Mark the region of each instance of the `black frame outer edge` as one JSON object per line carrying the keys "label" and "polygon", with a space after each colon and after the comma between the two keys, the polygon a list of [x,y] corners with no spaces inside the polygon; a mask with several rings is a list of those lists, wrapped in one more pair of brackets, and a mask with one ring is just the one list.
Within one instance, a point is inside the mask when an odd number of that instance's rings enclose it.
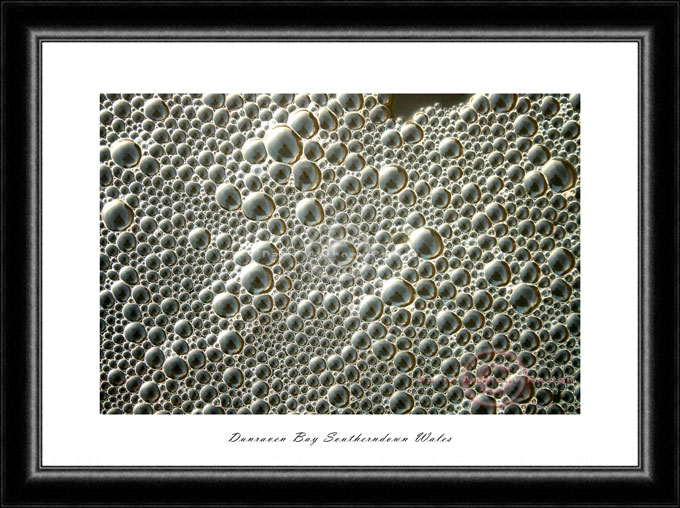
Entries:
{"label": "black frame outer edge", "polygon": [[[1,506],[174,504],[305,505],[330,504],[461,505],[635,505],[678,506],[678,288],[678,209],[678,2],[582,2],[316,3],[291,2],[239,3],[191,2],[40,2],[2,2],[2,265],[2,486]],[[638,41],[640,53],[640,170],[639,174],[640,302],[640,466],[631,468],[406,468],[314,468],[296,467],[274,468],[47,468],[40,465],[40,419],[41,263],[40,54],[43,41],[257,41],[268,40],[351,41]]]}

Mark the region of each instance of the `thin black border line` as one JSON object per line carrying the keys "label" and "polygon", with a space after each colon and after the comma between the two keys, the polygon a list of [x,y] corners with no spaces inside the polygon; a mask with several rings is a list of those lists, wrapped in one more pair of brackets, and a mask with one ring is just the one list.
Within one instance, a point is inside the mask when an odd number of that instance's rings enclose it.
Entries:
{"label": "thin black border line", "polygon": [[643,339],[644,320],[643,297],[642,293],[643,289],[644,273],[642,264],[644,243],[643,238],[643,198],[642,189],[643,181],[642,174],[644,166],[642,153],[643,139],[642,126],[644,115],[644,102],[643,98],[644,82],[644,74],[643,69],[644,63],[643,54],[645,50],[645,46],[642,40],[637,40],[638,56],[638,93],[637,144],[638,154],[637,210],[638,223],[637,227],[638,245],[638,323],[638,341],[637,345],[638,361],[638,397],[637,401],[638,421],[638,467],[643,471],[646,458],[644,443],[644,435],[645,429],[643,423],[644,414],[643,407],[643,349],[642,345]]}
{"label": "thin black border line", "polygon": [[[625,43],[640,42],[641,38],[627,38],[623,36],[605,39],[584,35],[578,38],[571,38],[564,34],[564,39],[547,40],[538,32],[535,38],[520,39],[495,37],[493,41],[483,38],[469,36],[453,40],[448,36],[444,36],[434,39],[423,39],[421,35],[412,39],[396,40],[392,37],[387,35],[383,38],[366,38],[346,36],[342,40],[320,36],[317,31],[310,31],[310,36],[303,35],[305,43],[345,43],[349,44],[368,43],[400,44],[457,43],[465,44],[470,43],[512,43],[521,44],[532,43],[553,44],[584,43]],[[175,38],[157,37],[152,39],[141,37],[127,36],[125,40],[112,40],[104,37],[111,37],[107,34],[100,37],[80,37],[72,39],[40,36],[40,43],[71,43],[75,42],[82,43],[115,44],[139,43],[154,44],[158,43],[177,44],[191,43],[195,44],[210,43],[246,43],[261,44],[274,43],[289,44],[302,43],[298,38],[293,36],[287,38],[275,35],[271,37],[265,36],[256,37],[245,35],[241,37],[212,37],[208,40],[199,38]],[[556,37],[559,32],[549,36]],[[492,32],[490,37],[494,37]]]}
{"label": "thin black border line", "polygon": [[[43,110],[43,43],[125,43],[129,42],[158,43],[218,43],[243,42],[242,37],[217,40],[212,38],[189,40],[166,39],[114,40],[90,39],[78,37],[57,39],[43,38],[39,36],[36,40],[38,56],[38,86],[36,103],[38,108],[38,171],[40,184],[38,190],[38,252],[39,275],[37,284],[39,317],[38,321],[38,359],[36,369],[38,373],[38,393],[37,400],[39,424],[34,426],[37,432],[38,456],[36,471],[49,473],[55,471],[65,472],[96,471],[102,472],[141,471],[162,474],[166,471],[221,472],[237,471],[241,473],[248,471],[260,472],[264,470],[274,469],[286,472],[314,470],[319,473],[326,472],[355,472],[361,475],[375,470],[384,471],[432,472],[432,466],[396,466],[382,465],[360,466],[269,465],[251,466],[175,466],[159,465],[137,466],[65,466],[43,465],[42,450],[43,446],[42,431],[43,418],[42,405],[42,309],[43,305],[42,290],[42,243],[43,233],[42,216],[43,132],[42,128]],[[638,256],[637,268],[638,276],[637,323],[638,383],[637,404],[638,464],[634,466],[497,466],[438,465],[436,469],[459,473],[463,470],[470,471],[483,471],[489,474],[500,473],[509,467],[522,472],[547,473],[578,471],[616,471],[633,473],[643,471],[645,463],[650,463],[646,456],[652,452],[644,447],[643,402],[643,353],[642,343],[645,313],[642,295],[644,290],[643,249],[643,205],[644,200],[642,172],[644,167],[642,153],[644,99],[643,101],[644,78],[643,74],[645,46],[643,38],[630,38],[541,40],[542,43],[636,43],[637,56],[638,106],[637,111],[638,143],[637,194],[638,226],[637,230]],[[422,39],[422,35],[418,40],[373,39],[349,40],[333,40],[323,37],[319,41],[304,39],[304,42],[383,43],[488,43],[536,43],[534,39],[510,39],[506,40],[474,38],[465,40],[446,38],[435,41]],[[294,40],[275,41],[270,38],[247,41],[255,43],[269,43],[273,42],[290,43],[300,42],[297,36]],[[676,414],[679,406],[674,405]],[[675,290],[680,294],[680,286]]]}
{"label": "thin black border line", "polygon": [[38,424],[34,426],[38,435],[37,437],[38,441],[37,445],[38,454],[37,463],[34,467],[34,470],[41,471],[45,469],[43,462],[43,439],[42,435],[43,419],[43,392],[42,388],[43,380],[43,279],[43,251],[42,247],[43,231],[43,116],[44,112],[43,105],[43,42],[38,38],[37,51],[39,80],[37,94],[37,99],[39,119],[38,123],[39,127],[38,137],[39,147],[39,165],[38,169],[39,181],[39,187],[38,191],[39,199],[38,206],[39,210],[38,219],[39,240],[38,245],[39,267],[38,306],[40,314],[39,325],[38,350],[37,372],[38,370],[38,391],[39,395],[38,408]]}
{"label": "thin black border line", "polygon": [[[680,41],[678,37],[678,21],[680,15],[676,6],[676,22],[674,26],[674,40],[677,42],[674,48],[676,63],[676,69],[675,78],[673,86],[673,95],[676,100],[676,108],[675,112],[676,124],[676,132],[680,133],[680,101],[677,100],[679,94],[680,66],[677,65],[677,61],[680,56]],[[675,155],[675,164],[676,168],[675,179],[675,195],[677,196],[680,189],[680,175],[677,170],[680,165],[680,151],[677,140],[674,147]],[[680,222],[680,205],[676,204],[674,212],[674,222],[677,226]],[[680,398],[675,404],[675,422],[678,422],[680,415]],[[675,297],[676,309],[680,299],[680,285],[676,284],[675,293]],[[674,273],[674,280],[678,282],[680,274],[680,266],[676,262]],[[680,252],[680,235],[676,234],[676,241],[674,247],[676,253]],[[677,340],[674,343],[674,356],[677,360],[680,347]],[[680,456],[676,455],[676,471],[680,470]],[[680,480],[676,475],[675,482],[675,491],[677,494]],[[679,334],[676,324],[675,337],[677,338]]]}

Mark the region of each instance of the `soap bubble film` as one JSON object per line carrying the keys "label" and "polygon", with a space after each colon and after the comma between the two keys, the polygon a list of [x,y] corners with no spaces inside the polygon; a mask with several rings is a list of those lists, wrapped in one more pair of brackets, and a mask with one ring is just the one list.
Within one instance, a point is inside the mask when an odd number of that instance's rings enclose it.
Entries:
{"label": "soap bubble film", "polygon": [[100,413],[119,414],[580,414],[580,96],[576,94],[460,94],[455,101],[428,101],[426,96],[345,93],[341,94],[158,93],[100,95]]}

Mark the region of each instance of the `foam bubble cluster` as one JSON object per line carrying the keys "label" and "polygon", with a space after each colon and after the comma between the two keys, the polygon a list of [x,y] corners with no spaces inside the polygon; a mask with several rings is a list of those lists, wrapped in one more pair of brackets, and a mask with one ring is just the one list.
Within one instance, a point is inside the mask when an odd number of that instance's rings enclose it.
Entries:
{"label": "foam bubble cluster", "polygon": [[137,414],[355,414],[580,413],[580,97],[576,94],[478,94],[452,108],[437,104],[419,109],[408,120],[392,115],[395,96],[387,94],[104,94],[100,102],[100,249],[101,412]]}

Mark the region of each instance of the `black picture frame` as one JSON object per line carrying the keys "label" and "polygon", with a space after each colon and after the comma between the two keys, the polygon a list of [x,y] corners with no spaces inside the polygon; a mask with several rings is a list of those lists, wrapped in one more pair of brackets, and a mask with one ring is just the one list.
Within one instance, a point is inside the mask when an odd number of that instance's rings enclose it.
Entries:
{"label": "black picture frame", "polygon": [[[649,2],[417,2],[405,3],[195,2],[2,2],[2,506],[87,505],[316,505],[320,504],[447,505],[635,505],[679,506],[678,406],[678,216],[678,57],[679,3],[675,1]],[[46,41],[301,41],[572,41],[590,42],[635,41],[639,49],[639,295],[621,295],[639,298],[639,429],[640,461],[638,467],[185,467],[46,467],[41,465],[41,306],[41,263],[41,46]]]}

